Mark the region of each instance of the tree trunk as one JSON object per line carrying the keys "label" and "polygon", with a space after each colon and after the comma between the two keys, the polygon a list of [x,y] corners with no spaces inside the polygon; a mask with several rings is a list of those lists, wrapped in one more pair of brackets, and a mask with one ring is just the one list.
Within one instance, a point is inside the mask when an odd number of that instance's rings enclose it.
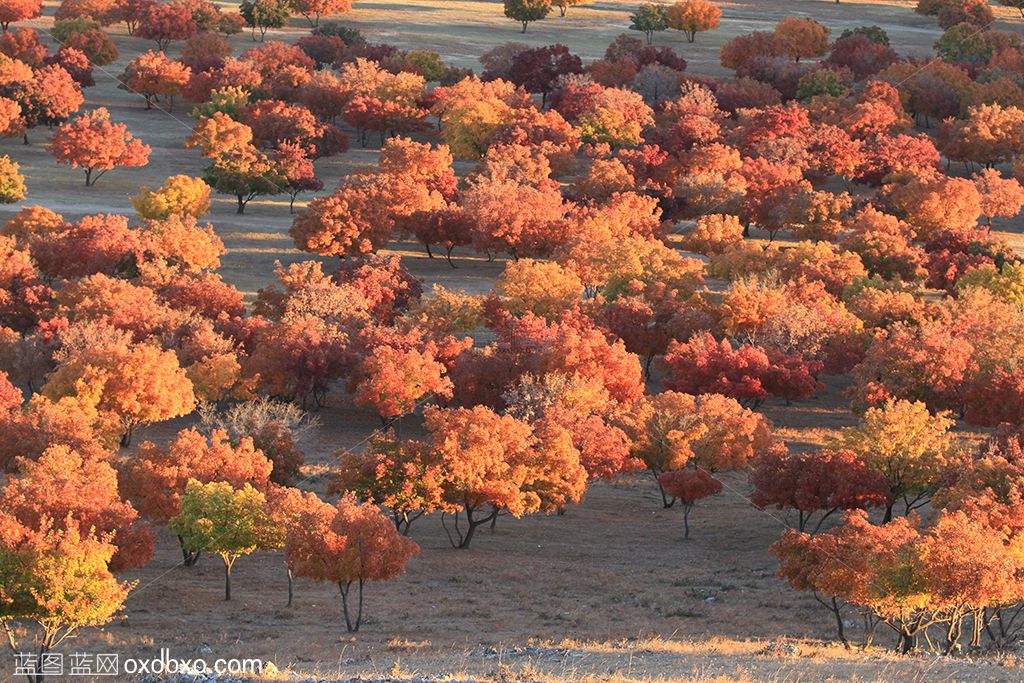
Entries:
{"label": "tree trunk", "polygon": [[246,201],[242,195],[237,195],[237,207],[236,214],[240,215],[244,213],[244,210],[246,205]]}
{"label": "tree trunk", "polygon": [[226,556],[223,559],[225,571],[225,601],[231,601],[231,572],[233,560],[229,560]]}
{"label": "tree trunk", "polygon": [[361,621],[363,602],[363,581],[361,577],[358,581],[358,598],[356,615],[354,621],[351,617],[348,602],[349,591],[353,582],[351,580],[346,584],[339,582],[339,587],[342,597],[343,611],[347,629],[350,632],[358,632]]}
{"label": "tree trunk", "polygon": [[893,515],[893,511],[894,501],[887,504],[885,512],[883,519],[883,523],[887,523],[892,521]]}
{"label": "tree trunk", "polygon": [[525,21],[521,23],[523,27],[521,33],[524,34],[526,33],[527,29],[528,22]]}
{"label": "tree trunk", "polygon": [[291,608],[293,604],[293,577],[292,570],[286,566],[288,586],[287,593],[288,591],[288,598],[286,606],[287,608]]}
{"label": "tree trunk", "polygon": [[837,631],[837,635],[839,639],[843,644],[846,649],[849,649],[849,644],[845,635],[845,631],[840,608],[834,595],[831,599],[832,610],[836,619]]}

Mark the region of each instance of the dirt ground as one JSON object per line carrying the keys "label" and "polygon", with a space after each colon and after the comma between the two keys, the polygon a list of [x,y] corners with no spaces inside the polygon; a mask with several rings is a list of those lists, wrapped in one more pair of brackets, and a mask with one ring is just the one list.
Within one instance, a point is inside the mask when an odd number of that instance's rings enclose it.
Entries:
{"label": "dirt ground", "polygon": [[[926,657],[897,658],[881,650],[855,655],[821,642],[832,634],[829,616],[808,596],[795,593],[773,577],[775,566],[767,548],[785,526],[776,513],[755,511],[747,500],[749,488],[742,476],[727,477],[725,492],[702,503],[692,515],[693,537],[684,543],[680,510],[663,510],[652,481],[640,476],[593,487],[582,504],[560,517],[501,518],[495,531],[482,533],[469,551],[449,548],[438,516],[418,520],[411,533],[423,549],[401,579],[367,588],[366,619],[358,638],[345,635],[337,591],[326,585],[297,580],[294,608],[285,608],[285,574],[281,555],[255,555],[241,559],[234,569],[234,601],[223,603],[221,562],[208,556],[192,569],[175,567],[180,556],[171,537],[162,533],[153,563],[127,577],[137,581],[122,619],[103,629],[86,631],[63,648],[69,652],[111,652],[149,657],[168,647],[174,657],[257,657],[274,662],[283,672],[327,677],[444,675],[498,681],[516,677],[530,680],[859,681],[1020,681],[1024,672],[1012,655],[980,661]],[[130,59],[153,45],[127,36],[120,27],[114,29],[122,58],[94,73],[98,86],[87,90],[87,107],[105,106],[154,150],[148,167],[113,171],[87,189],[80,171],[57,166],[44,148],[47,130],[33,130],[27,147],[12,139],[0,141],[0,150],[21,164],[31,193],[26,204],[41,204],[72,217],[101,212],[132,213],[129,199],[141,185],[157,186],[172,173],[200,174],[205,160],[181,147],[192,126],[185,104],[171,112],[145,111],[142,98],[118,89],[116,79]],[[345,20],[375,39],[407,48],[434,49],[459,66],[476,66],[476,57],[497,43],[513,40],[539,45],[562,42],[587,59],[600,58],[607,44],[626,28],[634,2],[600,1],[531,26],[526,36],[501,15],[500,1],[423,0],[361,0]],[[717,48],[736,33],[769,28],[785,15],[812,15],[839,33],[845,28],[873,24],[884,27],[900,54],[925,55],[939,34],[933,19],[913,14],[911,2],[827,2],[823,0],[723,2],[723,27],[688,44],[676,31],[659,35],[655,44],[673,46],[690,62],[690,72],[721,74]],[[253,201],[243,217],[235,215],[233,198],[217,197],[209,218],[229,249],[220,272],[250,296],[272,279],[273,263],[309,259],[290,245],[288,202],[275,198]],[[336,393],[319,416],[321,427],[308,437],[304,487],[323,492],[325,471],[335,449],[359,447],[380,423]],[[852,420],[843,400],[846,378],[831,378],[818,398],[791,406],[770,402],[762,409],[795,448],[814,446]],[[474,292],[488,291],[504,264],[457,251],[455,271],[441,259],[429,260],[419,245],[399,243],[392,249],[426,285],[437,283]],[[374,162],[376,151],[358,148],[317,165],[329,192],[345,172]],[[164,441],[188,422],[181,420],[151,428],[141,437]],[[309,29],[300,17],[267,39],[295,40]],[[1015,10],[994,6],[1003,28],[1021,29]],[[56,4],[50,0],[37,28],[48,28]],[[769,643],[782,639],[794,646],[759,655]],[[235,37],[236,54],[253,45],[246,33]],[[1021,228],[1015,223],[999,227],[1016,242]],[[9,672],[13,663],[0,656],[0,676]],[[0,207],[0,221],[20,207]],[[410,422],[403,433],[414,435],[418,426]]]}

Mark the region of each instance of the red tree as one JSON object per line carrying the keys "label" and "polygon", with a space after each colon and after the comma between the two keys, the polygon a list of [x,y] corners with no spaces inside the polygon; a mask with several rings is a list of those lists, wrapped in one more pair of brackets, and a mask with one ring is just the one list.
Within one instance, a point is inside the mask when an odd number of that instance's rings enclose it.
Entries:
{"label": "red tree", "polygon": [[863,509],[888,506],[892,501],[892,494],[885,478],[870,468],[851,451],[822,450],[792,454],[782,444],[777,444],[754,459],[750,471],[750,477],[754,490],[750,500],[761,509],[772,506],[780,510],[796,510],[798,514],[797,529],[804,531],[815,515],[822,512],[813,530],[818,530],[826,518],[840,510]]}
{"label": "red tree", "polygon": [[85,186],[90,186],[108,171],[115,168],[145,166],[148,162],[150,147],[137,140],[129,133],[125,124],[111,123],[106,108],[100,108],[61,126],[55,134],[48,147],[59,163],[67,164],[85,170]]}

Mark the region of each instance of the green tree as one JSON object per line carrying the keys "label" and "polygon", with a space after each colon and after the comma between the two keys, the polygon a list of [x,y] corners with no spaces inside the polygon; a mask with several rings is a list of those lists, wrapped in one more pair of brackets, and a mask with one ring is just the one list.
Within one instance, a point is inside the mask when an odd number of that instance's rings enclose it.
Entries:
{"label": "green tree", "polygon": [[192,552],[206,551],[221,556],[225,569],[225,600],[231,600],[231,572],[236,559],[260,548],[274,547],[279,525],[274,523],[267,511],[265,495],[247,483],[240,490],[225,482],[213,482],[206,484],[190,479],[180,503],[178,515],[169,522],[168,528],[183,538],[185,547]]}
{"label": "green tree", "polygon": [[204,171],[203,180],[218,192],[235,196],[237,200],[237,213],[242,214],[249,201],[260,195],[276,195],[284,192],[288,182],[278,174],[275,164],[260,151],[250,145],[244,147],[228,150],[216,158]]}
{"label": "green tree", "polygon": [[504,13],[506,17],[522,23],[522,33],[526,32],[529,23],[541,20],[547,17],[552,8],[550,0],[504,0]]}
{"label": "green tree", "polygon": [[240,5],[239,12],[243,18],[252,30],[252,38],[256,41],[256,33],[258,30],[262,42],[268,29],[284,27],[292,11],[292,3],[288,0],[243,0]]}
{"label": "green tree", "polygon": [[654,32],[666,31],[669,26],[667,8],[659,3],[648,2],[641,5],[630,17],[630,29],[644,33],[648,44],[652,44]]}

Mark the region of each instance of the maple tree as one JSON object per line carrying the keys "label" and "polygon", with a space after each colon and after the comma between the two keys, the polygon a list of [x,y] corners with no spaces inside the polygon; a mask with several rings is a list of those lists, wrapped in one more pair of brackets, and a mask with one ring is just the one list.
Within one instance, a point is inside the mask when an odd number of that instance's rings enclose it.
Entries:
{"label": "maple tree", "polygon": [[125,124],[112,123],[106,108],[99,108],[60,126],[47,148],[59,162],[84,170],[86,186],[90,186],[107,172],[116,168],[145,166],[148,162],[150,147],[137,140],[128,132]]}
{"label": "maple tree", "polygon": [[669,27],[684,32],[688,42],[694,42],[697,33],[712,30],[718,27],[721,15],[721,10],[708,0],[681,0],[667,8],[667,18]]}
{"label": "maple tree", "polygon": [[121,468],[120,481],[126,493],[143,516],[159,524],[164,524],[177,515],[181,498],[190,479],[202,482],[227,482],[237,489],[247,483],[259,490],[266,489],[274,465],[262,451],[254,446],[252,438],[244,437],[233,443],[227,432],[221,429],[213,429],[208,436],[193,428],[179,432],[174,439],[162,447],[148,441],[140,444],[137,456],[125,462]]}
{"label": "maple tree", "polygon": [[552,7],[552,0],[504,0],[504,12],[505,16],[522,24],[522,33],[526,33],[528,24],[546,18],[550,12]]}
{"label": "maple tree", "polygon": [[125,345],[124,341],[80,349],[66,359],[50,376],[42,392],[53,401],[62,397],[80,395],[85,392],[100,414],[108,414],[120,423],[122,445],[128,445],[137,426],[184,415],[193,409],[195,402],[192,386],[173,352],[162,350],[152,344]]}
{"label": "maple tree", "polygon": [[[362,620],[364,582],[390,580],[402,574],[408,561],[419,552],[419,546],[413,541],[398,534],[394,524],[373,504],[360,504],[351,496],[342,496],[336,507],[308,498],[309,507],[302,509],[289,529],[285,550],[288,566],[295,575],[335,583],[341,594],[345,621],[349,632],[358,631]],[[354,583],[356,587],[355,605],[349,605],[350,591]]]}
{"label": "maple tree", "polygon": [[42,4],[41,0],[12,0],[4,4],[0,11],[0,26],[6,33],[10,24],[15,22],[27,20],[39,16],[42,10]]}
{"label": "maple tree", "polygon": [[538,92],[542,94],[542,104],[546,102],[548,94],[555,88],[559,79],[565,75],[583,72],[583,64],[579,57],[572,54],[567,46],[559,44],[544,47],[523,49],[517,52],[509,67],[505,79],[522,87],[528,92]]}
{"label": "maple tree", "polygon": [[62,46],[79,51],[89,59],[90,63],[96,66],[106,66],[116,61],[119,56],[118,49],[110,37],[102,30],[98,28],[82,31],[74,31],[63,41]]}
{"label": "maple tree", "polygon": [[[528,424],[507,415],[499,415],[481,405],[471,409],[462,408],[448,409],[428,408],[424,413],[425,423],[432,436],[432,447],[437,457],[441,473],[441,511],[455,518],[454,529],[445,528],[453,547],[468,548],[478,526],[493,522],[503,508],[516,517],[542,510],[554,511],[570,500],[578,501],[586,487],[587,476],[568,432],[551,424],[544,425],[535,430]],[[463,515],[466,528],[459,526]]]}
{"label": "maple tree", "polygon": [[193,17],[193,13],[188,3],[183,0],[174,0],[166,3],[156,2],[147,4],[144,10],[140,10],[133,34],[137,37],[156,41],[159,50],[165,51],[173,40],[185,40],[197,33],[198,27]]}
{"label": "maple tree", "polygon": [[246,124],[236,121],[228,114],[218,111],[209,116],[203,116],[196,123],[191,134],[185,141],[185,148],[198,148],[204,156],[216,158],[228,152],[249,147],[253,141],[253,133],[251,128]]}
{"label": "maple tree", "polygon": [[664,381],[666,388],[689,393],[719,393],[756,408],[769,394],[781,396],[788,401],[814,396],[820,385],[813,375],[822,367],[820,362],[802,360],[799,356],[776,355],[772,357],[762,348],[746,344],[734,349],[728,340],[717,341],[711,334],[696,335],[685,343],[673,342],[669,345],[664,361],[670,376]]}
{"label": "maple tree", "polygon": [[24,182],[24,177],[20,172],[20,166],[5,155],[0,158],[0,203],[9,204],[18,202],[24,200],[27,192],[27,189]]}
{"label": "maple tree", "polygon": [[284,26],[292,10],[292,5],[284,0],[243,0],[239,11],[246,24],[251,27],[254,41],[258,30],[261,41],[265,38],[266,32],[271,28],[278,28]]}
{"label": "maple tree", "polygon": [[972,373],[976,363],[975,350],[969,341],[952,333],[945,325],[935,321],[926,321],[919,325],[897,324],[875,336],[867,350],[864,359],[853,371],[854,385],[850,391],[855,406],[863,408],[883,403],[889,398],[922,401],[934,410],[961,410],[967,379]]}
{"label": "maple tree", "polygon": [[16,80],[10,89],[5,89],[4,94],[17,102],[21,110],[21,124],[27,141],[27,130],[40,125],[56,126],[61,124],[80,108],[85,99],[80,87],[69,72],[57,64],[49,64],[35,70],[29,70],[27,80]]}
{"label": "maple tree", "polygon": [[830,29],[809,18],[785,17],[776,24],[774,35],[781,45],[784,52],[797,61],[804,57],[815,57],[823,55],[828,49]]}
{"label": "maple tree", "polygon": [[36,622],[40,633],[22,645],[39,653],[39,659],[30,666],[30,680],[40,683],[44,680],[43,658],[83,628],[103,625],[111,621],[123,607],[126,598],[135,584],[131,582],[120,582],[109,572],[108,565],[115,550],[108,537],[97,536],[73,521],[64,528],[27,529],[5,514],[0,520],[0,554],[5,595],[0,607],[0,619],[10,639],[11,647],[18,650],[15,632],[10,625],[15,621]]}
{"label": "maple tree", "polygon": [[237,147],[233,147],[217,155],[212,162],[204,171],[203,180],[218,192],[235,196],[237,203],[236,213],[243,214],[246,207],[256,197],[283,193],[287,185],[286,180],[280,176],[273,160],[250,144],[246,144]]}
{"label": "maple tree", "polygon": [[891,499],[886,508],[886,520],[891,519],[893,501],[900,498],[904,501],[907,513],[924,504],[936,489],[947,469],[955,463],[955,446],[948,433],[953,423],[946,414],[931,415],[923,403],[898,400],[889,400],[879,407],[867,409],[859,426],[845,429],[834,443],[837,448],[847,449],[858,455],[867,467],[884,477],[889,488]]}
{"label": "maple tree", "polygon": [[318,27],[321,16],[335,15],[344,13],[350,11],[352,7],[351,0],[299,0],[293,3],[293,8],[308,19],[312,27]]}
{"label": "maple tree", "polygon": [[681,469],[666,472],[658,477],[658,483],[664,493],[679,501],[683,510],[684,524],[684,539],[690,538],[689,515],[697,501],[706,497],[720,493],[723,489],[723,484],[706,470],[700,469]]}
{"label": "maple tree", "polygon": [[180,499],[177,515],[168,522],[168,528],[183,540],[182,548],[190,553],[208,552],[221,556],[225,570],[225,601],[231,600],[231,571],[238,558],[251,553],[267,543],[267,539],[274,531],[267,509],[265,495],[247,483],[237,490],[228,482],[202,483],[190,478]]}
{"label": "maple tree", "polygon": [[168,102],[168,111],[173,111],[173,98],[179,95],[191,76],[191,69],[180,62],[171,60],[162,52],[149,51],[130,61],[120,80],[130,92],[144,94],[147,109],[151,108],[156,97],[163,97]]}
{"label": "maple tree", "polygon": [[825,449],[791,454],[785,446],[776,444],[753,459],[750,471],[750,481],[755,488],[750,501],[761,509],[772,506],[780,510],[796,510],[798,515],[797,529],[803,533],[818,514],[812,533],[816,533],[826,519],[840,510],[863,509],[888,506],[892,501],[892,493],[885,476],[871,468],[854,451]]}
{"label": "maple tree", "polygon": [[175,175],[167,178],[161,186],[154,191],[145,186],[141,187],[139,193],[132,199],[132,203],[141,218],[156,220],[164,220],[172,216],[200,218],[208,213],[210,206],[209,193],[210,187],[200,179],[185,175]]}

